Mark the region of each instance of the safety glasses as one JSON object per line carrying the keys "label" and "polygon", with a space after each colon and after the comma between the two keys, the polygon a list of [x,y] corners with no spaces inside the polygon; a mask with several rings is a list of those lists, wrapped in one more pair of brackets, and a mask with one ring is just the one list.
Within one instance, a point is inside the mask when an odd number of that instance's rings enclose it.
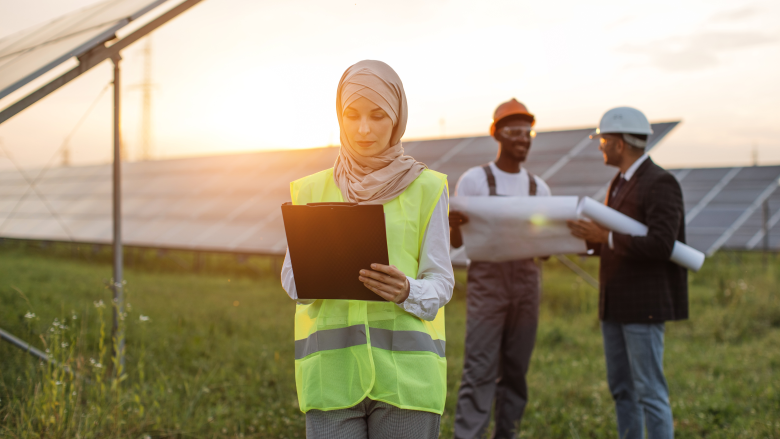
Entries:
{"label": "safety glasses", "polygon": [[525,138],[533,138],[536,136],[536,132],[531,129],[523,127],[504,126],[498,130],[498,134],[502,137],[509,140],[517,140]]}

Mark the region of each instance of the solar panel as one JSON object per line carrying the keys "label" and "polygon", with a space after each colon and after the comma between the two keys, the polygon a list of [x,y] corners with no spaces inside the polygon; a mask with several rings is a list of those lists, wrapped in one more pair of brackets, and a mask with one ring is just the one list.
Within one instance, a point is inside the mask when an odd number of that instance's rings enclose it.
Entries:
{"label": "solar panel", "polygon": [[761,231],[763,224],[763,203],[767,203],[769,217],[780,212],[780,193],[776,190],[780,176],[780,166],[765,166],[763,167],[698,169],[684,170],[686,174],[681,182],[686,206],[687,236],[689,245],[706,252],[711,253],[722,247],[734,249],[749,250],[755,249],[763,234],[752,243],[749,242]]}
{"label": "solar panel", "polygon": [[[289,181],[333,166],[339,148],[316,148],[307,150],[277,151],[131,163],[124,164],[123,188],[124,241],[129,245],[163,248],[226,251],[261,254],[283,254],[286,247],[279,206],[289,200]],[[16,171],[0,171],[0,237],[70,241],[66,227],[75,242],[111,243],[110,200],[110,165],[50,169],[36,188],[60,218],[61,225]],[[695,248],[708,252],[720,240],[724,248],[745,249],[763,249],[763,207],[753,205],[762,196],[769,204],[770,248],[780,249],[780,191],[774,190],[780,177],[780,166],[745,168],[671,169],[681,182],[688,215],[695,209],[699,211],[688,226],[688,241]],[[534,141],[527,168],[537,175],[551,173],[547,180],[554,194],[602,197],[616,169],[604,165],[596,143],[587,138],[593,129],[582,129],[540,132]],[[447,174],[452,192],[458,178],[469,168],[495,159],[497,144],[489,135],[464,138],[427,140],[405,143],[407,151],[416,158]],[[652,126],[656,134],[650,139],[650,146],[657,144],[677,123],[671,122]],[[18,203],[25,191],[28,199]]]}
{"label": "solar panel", "polygon": [[95,47],[113,38],[116,31],[167,0],[108,0],[61,17],[55,20],[0,39],[0,100],[4,97],[72,57],[79,57]]}

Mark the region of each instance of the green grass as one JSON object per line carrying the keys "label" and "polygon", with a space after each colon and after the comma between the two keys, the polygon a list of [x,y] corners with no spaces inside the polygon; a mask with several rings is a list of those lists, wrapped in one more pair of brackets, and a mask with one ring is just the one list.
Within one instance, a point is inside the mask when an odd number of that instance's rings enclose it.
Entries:
{"label": "green grass", "polygon": [[[304,417],[297,408],[293,369],[293,304],[286,296],[272,272],[275,265],[270,258],[237,259],[229,255],[206,255],[197,274],[191,272],[195,258],[190,253],[130,251],[127,257],[127,364],[119,381],[110,358],[110,264],[107,249],[53,246],[43,249],[25,242],[6,242],[0,249],[0,327],[51,353],[71,367],[75,376],[45,365],[6,343],[0,343],[0,437],[227,437],[290,438],[305,436]],[[691,276],[691,320],[667,324],[665,365],[679,438],[780,438],[780,260],[771,255],[765,267],[759,254],[722,253],[707,261],[702,272]],[[544,289],[539,334],[529,374],[530,400],[523,423],[521,438],[615,438],[614,409],[606,383],[595,290],[552,259],[544,265]],[[447,311],[448,397],[440,436],[451,437],[457,391],[461,372],[465,321],[465,290],[457,288]],[[577,261],[595,276],[598,260]],[[465,272],[457,272],[460,286],[465,283]],[[101,357],[101,324],[104,333]]]}

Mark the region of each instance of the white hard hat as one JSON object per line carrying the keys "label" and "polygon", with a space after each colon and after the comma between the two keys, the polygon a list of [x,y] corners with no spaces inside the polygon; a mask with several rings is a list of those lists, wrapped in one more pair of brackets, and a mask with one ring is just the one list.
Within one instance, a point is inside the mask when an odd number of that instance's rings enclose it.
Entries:
{"label": "white hard hat", "polygon": [[[616,134],[628,134],[649,135],[653,133],[651,126],[648,120],[642,112],[636,109],[629,107],[619,107],[608,110],[602,117],[597,130],[591,138],[597,137],[601,134],[615,133]],[[624,136],[629,143],[639,147],[643,147],[647,144],[633,136]]]}

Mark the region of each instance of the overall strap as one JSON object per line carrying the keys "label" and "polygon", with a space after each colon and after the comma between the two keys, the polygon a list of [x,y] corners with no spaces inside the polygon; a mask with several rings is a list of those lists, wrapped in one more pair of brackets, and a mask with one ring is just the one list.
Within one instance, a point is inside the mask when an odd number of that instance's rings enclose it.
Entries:
{"label": "overall strap", "polygon": [[496,184],[495,177],[489,164],[481,166],[486,175],[489,188],[489,196],[497,196],[496,188]]}
{"label": "overall strap", "polygon": [[[497,196],[496,188],[496,184],[495,177],[489,164],[481,166],[486,175],[489,188],[489,196]],[[527,172],[529,179],[529,196],[537,196],[537,183],[533,174]]]}

